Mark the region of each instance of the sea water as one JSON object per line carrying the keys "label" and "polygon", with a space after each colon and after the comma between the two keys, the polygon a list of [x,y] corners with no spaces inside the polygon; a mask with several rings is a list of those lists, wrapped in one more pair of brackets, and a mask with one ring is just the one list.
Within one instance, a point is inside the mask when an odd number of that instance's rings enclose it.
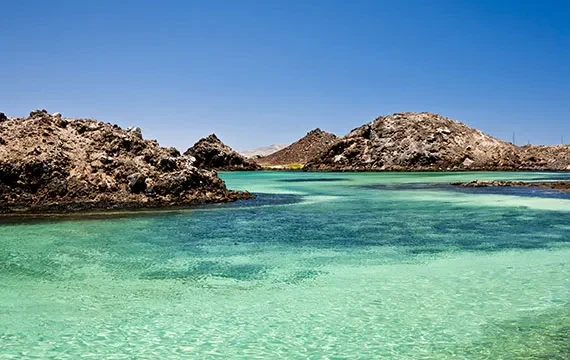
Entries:
{"label": "sea water", "polygon": [[10,220],[0,224],[0,359],[282,359],[570,359],[570,195],[558,192],[525,188],[459,189],[445,184],[476,179],[501,179],[543,181],[569,177],[563,174],[517,173],[337,173],[253,172],[221,174],[229,188],[250,190],[258,195],[256,200],[177,211],[146,214]]}

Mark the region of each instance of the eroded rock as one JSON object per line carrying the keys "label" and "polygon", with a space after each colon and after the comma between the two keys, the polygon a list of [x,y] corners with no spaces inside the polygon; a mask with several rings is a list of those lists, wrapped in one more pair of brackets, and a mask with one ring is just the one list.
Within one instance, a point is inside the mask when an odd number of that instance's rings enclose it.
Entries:
{"label": "eroded rock", "polygon": [[494,138],[457,121],[433,113],[395,113],[389,116],[382,116],[371,122],[353,130],[327,149],[309,161],[303,168],[309,170],[397,171],[426,171],[476,169],[481,170],[514,170],[521,164],[519,147]]}
{"label": "eroded rock", "polygon": [[240,154],[234,151],[228,146],[223,143],[215,134],[212,134],[207,137],[201,139],[185,152],[183,155],[195,158],[191,165],[207,169],[222,170],[255,170],[260,169],[260,166],[255,162],[246,158]]}
{"label": "eroded rock", "polygon": [[[105,209],[176,206],[182,206],[207,202],[220,202],[252,197],[247,193],[228,191],[224,183],[214,172],[188,165],[189,159],[180,155],[176,149],[160,147],[156,141],[144,140],[137,130],[126,131],[115,125],[88,119],[64,119],[56,114],[51,115],[46,110],[34,110],[28,118],[10,119],[0,122],[0,138],[2,142],[0,149],[0,212],[58,212]],[[60,127],[61,121],[65,121],[67,125]]]}

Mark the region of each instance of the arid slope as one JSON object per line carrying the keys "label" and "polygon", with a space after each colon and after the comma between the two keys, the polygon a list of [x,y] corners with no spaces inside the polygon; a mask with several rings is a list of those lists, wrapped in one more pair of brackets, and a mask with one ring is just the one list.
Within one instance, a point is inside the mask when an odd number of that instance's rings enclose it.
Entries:
{"label": "arid slope", "polygon": [[337,141],[338,137],[334,134],[323,131],[317,128],[309,132],[302,138],[289,146],[270,155],[256,159],[256,162],[264,166],[281,166],[295,164],[303,165],[308,161],[318,155],[323,151],[327,149]]}
{"label": "arid slope", "polygon": [[308,170],[347,170],[366,171],[399,170],[403,171],[450,170],[512,170],[520,167],[520,150],[517,146],[492,137],[455,120],[431,113],[416,113],[406,112],[381,117],[352,131],[318,156],[310,160],[304,167]]}

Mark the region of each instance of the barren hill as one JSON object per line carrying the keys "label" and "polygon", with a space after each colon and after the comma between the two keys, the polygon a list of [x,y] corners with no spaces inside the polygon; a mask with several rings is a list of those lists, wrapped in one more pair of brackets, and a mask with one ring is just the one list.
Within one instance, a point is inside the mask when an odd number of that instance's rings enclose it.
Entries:
{"label": "barren hill", "polygon": [[337,141],[338,137],[334,134],[323,131],[318,128],[309,132],[301,139],[285,148],[267,156],[256,159],[258,163],[264,166],[279,166],[295,164],[303,165],[323,151],[327,149]]}
{"label": "barren hill", "polygon": [[371,122],[353,130],[322,153],[308,162],[304,168],[308,170],[355,170],[359,171],[398,170],[434,170],[459,169],[511,170],[521,167],[520,148],[514,145],[492,137],[455,120],[435,114],[406,112],[380,117]]}

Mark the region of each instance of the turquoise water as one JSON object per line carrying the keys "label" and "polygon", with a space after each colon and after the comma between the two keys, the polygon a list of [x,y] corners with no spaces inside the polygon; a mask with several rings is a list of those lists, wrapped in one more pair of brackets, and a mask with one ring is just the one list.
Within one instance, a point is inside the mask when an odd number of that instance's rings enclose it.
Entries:
{"label": "turquoise water", "polygon": [[23,358],[84,359],[277,359],[570,359],[570,195],[526,189],[457,189],[443,185],[449,182],[474,179],[516,179],[539,180],[569,177],[563,174],[483,173],[471,174],[319,173],[254,172],[221,174],[230,188],[247,189],[260,194],[255,201],[210,206],[184,211],[137,216],[25,221],[0,225],[0,359]]}

